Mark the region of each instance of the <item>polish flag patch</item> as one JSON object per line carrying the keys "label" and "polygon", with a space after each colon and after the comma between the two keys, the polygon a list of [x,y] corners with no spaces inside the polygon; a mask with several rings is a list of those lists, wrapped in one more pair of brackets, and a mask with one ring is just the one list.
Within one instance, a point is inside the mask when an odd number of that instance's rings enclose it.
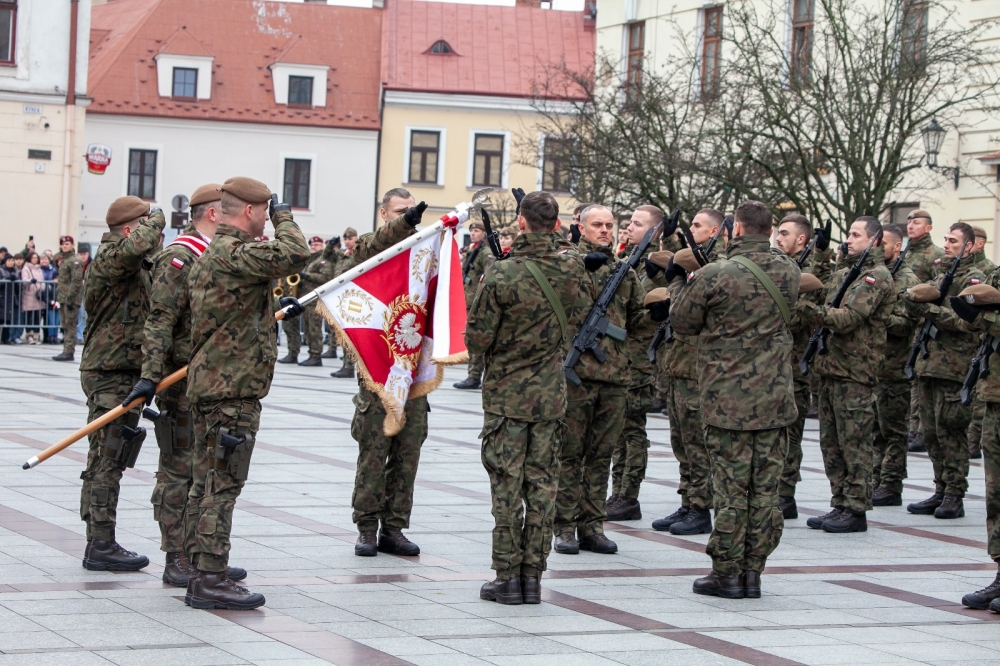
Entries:
{"label": "polish flag patch", "polygon": [[975,278],[973,278],[969,280],[971,285],[976,285],[980,284],[980,280]]}
{"label": "polish flag patch", "polygon": [[934,264],[937,265],[941,264],[942,263],[942,259],[940,258],[938,258],[934,260]]}
{"label": "polish flag patch", "polygon": [[183,269],[184,265],[185,265],[183,261],[178,258],[172,258],[171,263],[175,268],[179,269]]}
{"label": "polish flag patch", "polygon": [[876,279],[872,276],[867,276],[866,278],[865,276],[865,281],[869,284],[874,284],[876,283]]}

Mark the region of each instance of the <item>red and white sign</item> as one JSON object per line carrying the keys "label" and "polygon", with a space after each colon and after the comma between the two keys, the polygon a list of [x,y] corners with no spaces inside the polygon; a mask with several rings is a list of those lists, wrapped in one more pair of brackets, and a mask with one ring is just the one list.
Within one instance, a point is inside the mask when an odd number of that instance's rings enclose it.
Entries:
{"label": "red and white sign", "polygon": [[100,175],[104,174],[111,161],[112,152],[110,147],[100,144],[90,144],[87,149],[86,158],[88,171],[93,174]]}

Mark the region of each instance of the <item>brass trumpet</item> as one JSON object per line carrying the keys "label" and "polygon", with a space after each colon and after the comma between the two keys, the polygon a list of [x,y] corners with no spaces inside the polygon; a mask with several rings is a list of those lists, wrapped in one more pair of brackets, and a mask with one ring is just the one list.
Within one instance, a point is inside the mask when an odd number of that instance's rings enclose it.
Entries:
{"label": "brass trumpet", "polygon": [[301,280],[300,276],[297,274],[293,274],[283,278],[279,278],[277,286],[273,290],[274,297],[279,298],[283,297],[285,293],[284,287],[287,286],[289,294],[292,298],[297,298],[298,292],[298,286]]}

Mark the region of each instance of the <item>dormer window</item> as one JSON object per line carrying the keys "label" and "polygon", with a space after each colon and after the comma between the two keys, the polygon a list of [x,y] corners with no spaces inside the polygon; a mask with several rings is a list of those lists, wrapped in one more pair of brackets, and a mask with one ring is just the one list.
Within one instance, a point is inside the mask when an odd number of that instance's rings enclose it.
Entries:
{"label": "dormer window", "polygon": [[329,67],[324,65],[293,64],[282,62],[276,62],[270,66],[275,102],[276,104],[294,107],[325,108],[327,104],[327,88]]}
{"label": "dormer window", "polygon": [[206,56],[177,55],[165,53],[155,55],[157,70],[157,86],[159,96],[186,101],[209,100],[211,96],[213,57]]}
{"label": "dormer window", "polygon": [[187,100],[195,100],[197,96],[197,88],[198,70],[195,68],[173,67],[172,97],[176,99]]}
{"label": "dormer window", "polygon": [[313,95],[314,77],[289,75],[288,104],[296,106],[312,106]]}
{"label": "dormer window", "polygon": [[447,42],[443,40],[439,40],[430,47],[429,53],[442,55],[449,54],[454,54],[453,50]]}

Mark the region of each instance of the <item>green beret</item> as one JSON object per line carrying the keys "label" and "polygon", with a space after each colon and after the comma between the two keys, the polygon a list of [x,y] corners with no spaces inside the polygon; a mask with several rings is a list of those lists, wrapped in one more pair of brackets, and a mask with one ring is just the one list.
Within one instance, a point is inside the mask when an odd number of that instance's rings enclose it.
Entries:
{"label": "green beret", "polygon": [[148,215],[150,210],[150,203],[135,196],[125,196],[117,199],[112,203],[107,212],[106,217],[106,222],[109,227],[114,227],[136,219]]}
{"label": "green beret", "polygon": [[254,179],[246,177],[234,177],[225,181],[221,188],[222,191],[229,193],[243,201],[252,204],[258,204],[269,201],[271,197],[271,192],[267,185]]}

